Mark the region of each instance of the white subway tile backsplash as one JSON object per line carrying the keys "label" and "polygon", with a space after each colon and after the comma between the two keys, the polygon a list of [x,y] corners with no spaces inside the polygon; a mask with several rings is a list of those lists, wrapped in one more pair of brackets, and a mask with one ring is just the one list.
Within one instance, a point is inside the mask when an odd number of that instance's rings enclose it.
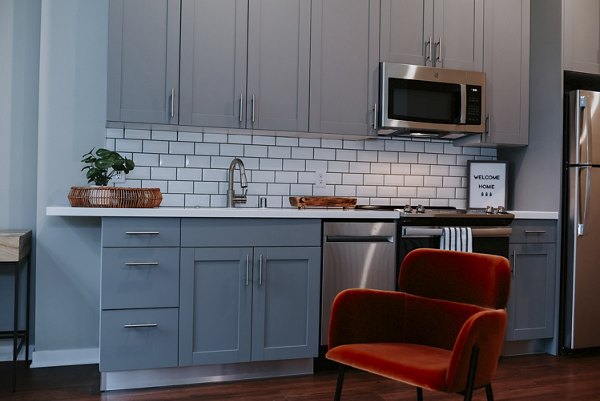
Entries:
{"label": "white subway tile backsplash", "polygon": [[179,132],[177,136],[177,140],[183,142],[202,142],[203,140],[203,134],[200,132]]}
{"label": "white subway tile backsplash", "polygon": [[[400,138],[384,138],[361,140],[326,138],[306,138],[298,137],[276,136],[276,132],[229,129],[198,128],[194,132],[106,128],[106,145],[134,159],[136,167],[127,177],[126,186],[159,187],[164,196],[162,206],[210,207],[226,207],[226,198],[228,169],[233,157],[240,157],[244,162],[249,182],[247,207],[257,207],[259,196],[267,196],[269,207],[290,207],[287,196],[357,196],[360,203],[379,204],[415,204],[466,207],[467,160],[495,160],[498,152],[493,148],[455,147],[451,142],[439,140]],[[315,187],[315,171],[325,171],[326,186],[322,188]]]}
{"label": "white subway tile backsplash", "polygon": [[105,148],[109,150],[115,150],[115,144],[116,140],[115,139],[107,138],[105,142]]}
{"label": "white subway tile backsplash", "polygon": [[[177,141],[178,139],[178,135],[177,131],[173,131],[153,130],[151,133],[151,139],[156,140],[173,141]],[[183,135],[187,134],[182,132]]]}
{"label": "white subway tile backsplash", "polygon": [[185,157],[182,155],[166,155],[162,154],[164,155],[160,155],[160,159],[159,163],[160,167],[184,167],[185,165]]}
{"label": "white subway tile backsplash", "polygon": [[118,153],[124,152],[142,152],[142,144],[143,144],[142,140],[132,139],[115,139],[115,148]]}

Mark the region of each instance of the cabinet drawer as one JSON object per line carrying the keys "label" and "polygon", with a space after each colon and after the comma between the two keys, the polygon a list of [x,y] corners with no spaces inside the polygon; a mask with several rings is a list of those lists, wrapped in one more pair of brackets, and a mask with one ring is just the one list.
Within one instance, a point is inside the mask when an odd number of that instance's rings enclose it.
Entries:
{"label": "cabinet drawer", "polygon": [[321,224],[319,219],[239,219],[217,218],[184,218],[181,223],[182,247],[215,247],[262,246],[321,246]]}
{"label": "cabinet drawer", "polygon": [[176,367],[178,363],[178,308],[166,308],[164,309],[146,309],[101,311],[100,353],[100,371],[106,371]]}
{"label": "cabinet drawer", "polygon": [[114,309],[164,307],[178,307],[179,294],[179,248],[105,248],[102,252],[102,272],[101,301],[102,309]]}
{"label": "cabinet drawer", "polygon": [[107,217],[102,219],[102,247],[148,247],[161,246],[165,247],[174,246],[179,246],[180,242],[180,219],[176,218],[129,218]]}
{"label": "cabinet drawer", "polygon": [[556,221],[552,220],[514,220],[511,225],[513,232],[510,238],[510,243],[556,243]]}

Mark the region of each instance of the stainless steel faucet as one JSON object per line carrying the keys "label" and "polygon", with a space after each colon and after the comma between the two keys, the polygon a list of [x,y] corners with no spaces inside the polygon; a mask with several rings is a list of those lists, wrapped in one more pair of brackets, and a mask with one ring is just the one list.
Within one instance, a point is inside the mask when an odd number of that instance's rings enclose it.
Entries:
{"label": "stainless steel faucet", "polygon": [[[240,158],[234,158],[231,163],[229,167],[228,181],[227,200],[227,207],[235,207],[235,204],[239,203],[244,204],[247,202],[247,193],[248,183],[245,170],[244,164]],[[241,195],[236,195],[234,189],[234,173],[237,165],[240,173],[240,184],[243,194]]]}

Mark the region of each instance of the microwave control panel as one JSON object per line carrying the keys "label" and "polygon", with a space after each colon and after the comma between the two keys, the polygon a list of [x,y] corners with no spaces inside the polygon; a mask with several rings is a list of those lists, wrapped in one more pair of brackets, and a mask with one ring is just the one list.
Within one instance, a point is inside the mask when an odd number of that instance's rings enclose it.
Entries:
{"label": "microwave control panel", "polygon": [[466,124],[471,125],[477,125],[481,124],[482,112],[482,90],[481,86],[475,85],[467,85],[466,120]]}

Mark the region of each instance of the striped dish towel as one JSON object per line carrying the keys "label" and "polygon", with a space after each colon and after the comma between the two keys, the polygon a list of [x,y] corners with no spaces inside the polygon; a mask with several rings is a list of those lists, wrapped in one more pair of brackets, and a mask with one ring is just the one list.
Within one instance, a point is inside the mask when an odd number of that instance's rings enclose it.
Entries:
{"label": "striped dish towel", "polygon": [[440,249],[446,250],[450,250],[468,252],[473,252],[472,247],[472,231],[470,227],[443,227],[440,242]]}

